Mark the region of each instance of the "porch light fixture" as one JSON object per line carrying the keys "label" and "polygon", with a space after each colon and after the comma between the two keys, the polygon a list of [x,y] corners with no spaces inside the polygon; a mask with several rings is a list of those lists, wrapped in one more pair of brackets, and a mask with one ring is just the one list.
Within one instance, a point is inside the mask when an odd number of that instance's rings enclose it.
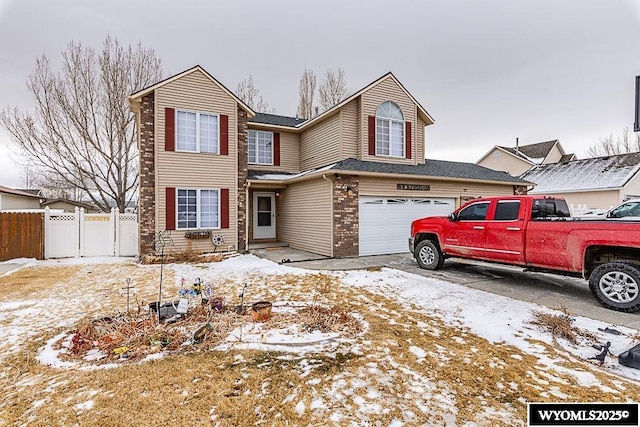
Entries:
{"label": "porch light fixture", "polygon": [[352,186],[348,185],[346,187],[346,191],[351,194],[352,192],[353,194],[353,190]]}

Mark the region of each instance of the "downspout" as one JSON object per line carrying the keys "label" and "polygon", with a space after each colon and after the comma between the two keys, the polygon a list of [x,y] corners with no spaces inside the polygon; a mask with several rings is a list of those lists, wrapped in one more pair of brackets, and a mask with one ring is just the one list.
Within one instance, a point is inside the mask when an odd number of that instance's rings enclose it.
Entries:
{"label": "downspout", "polygon": [[333,181],[329,178],[327,178],[326,174],[323,174],[322,176],[324,180],[328,181],[330,183],[331,187],[331,258],[335,257],[334,256],[334,235],[335,231],[334,224],[334,192]]}
{"label": "downspout", "polygon": [[249,210],[250,202],[249,198],[251,182],[247,181],[246,189],[245,204],[245,237],[244,235],[245,241],[245,250],[247,254],[249,251],[249,214]]}

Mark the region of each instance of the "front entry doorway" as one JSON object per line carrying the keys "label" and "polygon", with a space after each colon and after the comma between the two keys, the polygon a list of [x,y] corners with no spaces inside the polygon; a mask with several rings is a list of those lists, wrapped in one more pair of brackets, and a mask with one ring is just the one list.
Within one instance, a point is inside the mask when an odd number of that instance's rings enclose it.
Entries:
{"label": "front entry doorway", "polygon": [[275,239],[276,235],[275,222],[275,193],[271,192],[255,192],[253,195],[253,239]]}

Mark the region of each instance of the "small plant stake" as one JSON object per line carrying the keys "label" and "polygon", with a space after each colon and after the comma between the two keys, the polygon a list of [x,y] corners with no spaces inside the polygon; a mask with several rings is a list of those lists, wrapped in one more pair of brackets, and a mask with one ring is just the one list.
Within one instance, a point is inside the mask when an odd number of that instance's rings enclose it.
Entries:
{"label": "small plant stake", "polygon": [[244,304],[243,304],[245,292],[247,288],[248,285],[245,283],[239,296],[241,299],[240,304],[237,308],[237,310],[236,310],[238,314],[242,314],[244,309]]}
{"label": "small plant stake", "polygon": [[131,286],[131,279],[127,277],[126,282],[126,286],[122,288],[121,289],[121,294],[126,292],[127,301],[126,308],[126,313],[129,313],[130,307],[130,298],[131,294],[135,296],[136,294],[136,290],[135,286]]}
{"label": "small plant stake", "polygon": [[157,232],[156,237],[155,247],[156,251],[160,251],[161,260],[160,275],[159,288],[157,308],[157,321],[160,325],[160,311],[162,296],[162,285],[163,275],[164,255],[165,257],[164,250],[166,245],[169,244],[174,245],[171,237],[171,233],[168,229],[163,231]]}

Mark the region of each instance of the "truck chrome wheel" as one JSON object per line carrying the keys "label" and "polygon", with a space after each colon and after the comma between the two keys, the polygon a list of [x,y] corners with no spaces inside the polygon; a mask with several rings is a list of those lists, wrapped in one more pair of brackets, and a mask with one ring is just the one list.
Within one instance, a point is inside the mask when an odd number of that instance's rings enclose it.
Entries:
{"label": "truck chrome wheel", "polygon": [[424,246],[419,252],[419,256],[421,260],[424,264],[430,265],[434,263],[435,259],[435,254],[434,249],[428,246]]}
{"label": "truck chrome wheel", "polygon": [[603,294],[610,300],[625,303],[631,302],[638,297],[639,291],[639,285],[634,279],[634,278],[624,272],[618,271],[615,271],[604,274],[599,281],[599,287]]}
{"label": "truck chrome wheel", "polygon": [[417,262],[421,268],[429,270],[436,270],[442,267],[444,260],[444,256],[440,250],[439,246],[433,240],[422,240],[415,248],[414,255]]}
{"label": "truck chrome wheel", "polygon": [[598,266],[591,273],[589,279],[589,287],[595,298],[605,307],[616,310],[626,312],[636,312],[640,311],[640,265],[635,264],[627,261],[613,261]]}

